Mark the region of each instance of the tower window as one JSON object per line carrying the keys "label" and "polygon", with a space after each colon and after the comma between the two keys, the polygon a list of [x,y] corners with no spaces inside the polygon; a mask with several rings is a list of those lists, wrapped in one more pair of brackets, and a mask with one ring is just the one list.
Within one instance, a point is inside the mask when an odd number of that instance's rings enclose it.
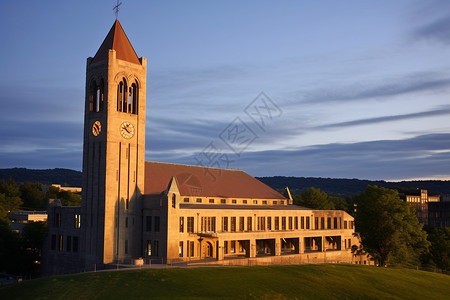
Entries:
{"label": "tower window", "polygon": [[104,106],[104,82],[102,78],[98,84],[96,81],[92,81],[90,85],[89,100],[89,110],[92,112],[99,112],[103,110]]}
{"label": "tower window", "polygon": [[129,87],[124,77],[121,81],[119,83],[117,89],[117,111],[122,112],[127,112],[131,114],[137,114],[138,110],[138,86],[136,82],[133,82]]}

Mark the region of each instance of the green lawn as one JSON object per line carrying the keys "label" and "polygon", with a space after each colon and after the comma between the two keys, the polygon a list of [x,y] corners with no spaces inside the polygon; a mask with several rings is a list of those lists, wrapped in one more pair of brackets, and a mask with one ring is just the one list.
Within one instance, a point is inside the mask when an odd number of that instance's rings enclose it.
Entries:
{"label": "green lawn", "polygon": [[0,299],[113,299],[176,298],[182,297],[199,298],[252,298],[275,299],[295,298],[302,299],[450,299],[450,276],[406,269],[382,268],[353,265],[294,265],[290,266],[244,267],[215,267],[180,269],[164,269],[102,272],[44,278],[25,282],[10,286],[0,288]]}

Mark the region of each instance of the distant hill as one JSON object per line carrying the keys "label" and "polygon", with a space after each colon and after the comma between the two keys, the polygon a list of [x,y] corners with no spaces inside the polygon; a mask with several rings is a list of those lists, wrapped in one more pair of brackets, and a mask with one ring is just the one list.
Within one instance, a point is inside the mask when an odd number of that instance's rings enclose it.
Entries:
{"label": "distant hill", "polygon": [[45,169],[41,170],[37,169],[15,168],[9,169],[0,169],[0,179],[7,180],[11,177],[18,183],[23,183],[28,181],[35,182],[40,182],[44,184],[58,184],[77,187],[81,187],[82,183],[82,172],[69,169],[56,168],[54,169]]}
{"label": "distant hill", "polygon": [[399,188],[410,191],[417,189],[427,189],[429,194],[429,195],[440,194],[450,194],[450,181],[431,180],[425,181],[412,181],[388,182],[380,180],[376,181],[367,180],[351,179],[316,178],[308,177],[293,177],[276,176],[272,177],[258,177],[259,180],[275,189],[283,189],[288,186],[292,193],[298,193],[307,188],[312,187],[318,188],[326,193],[334,195],[353,196],[365,190],[368,185],[376,185],[392,189]]}
{"label": "distant hill", "polygon": [[[411,191],[415,189],[427,189],[430,195],[439,194],[450,194],[450,181],[441,181],[437,180],[429,181],[414,181],[388,182],[380,180],[376,181],[367,180],[351,179],[318,178],[308,177],[294,177],[275,176],[271,177],[259,177],[257,178],[274,189],[283,189],[288,186],[292,193],[298,193],[307,188],[312,187],[318,188],[327,193],[334,195],[353,196],[365,190],[368,185],[377,185],[392,189],[400,187]],[[36,169],[15,168],[9,169],[0,169],[0,179],[7,180],[11,177],[18,183],[22,183],[28,181],[37,181],[46,184],[57,184],[81,187],[82,183],[82,172],[69,169],[64,169],[60,168],[40,170]]]}

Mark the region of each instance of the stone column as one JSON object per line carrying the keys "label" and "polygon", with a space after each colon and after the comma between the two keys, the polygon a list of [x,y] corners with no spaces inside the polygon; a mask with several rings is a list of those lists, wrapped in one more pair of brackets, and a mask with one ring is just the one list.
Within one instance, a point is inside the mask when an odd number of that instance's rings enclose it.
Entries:
{"label": "stone column", "polygon": [[219,261],[223,260],[224,256],[224,241],[220,239],[217,242],[217,260]]}
{"label": "stone column", "polygon": [[256,257],[257,252],[256,249],[256,240],[254,239],[252,239],[249,241],[250,245],[250,258],[252,258]]}
{"label": "stone column", "polygon": [[281,253],[281,240],[280,238],[276,238],[275,241],[275,256],[279,256]]}

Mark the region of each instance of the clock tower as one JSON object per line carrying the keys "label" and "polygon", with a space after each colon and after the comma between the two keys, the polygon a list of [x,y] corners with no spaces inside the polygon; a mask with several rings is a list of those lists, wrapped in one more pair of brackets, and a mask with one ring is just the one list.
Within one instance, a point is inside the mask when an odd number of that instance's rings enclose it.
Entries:
{"label": "clock tower", "polygon": [[94,57],[87,58],[83,158],[82,218],[81,252],[85,270],[90,270],[95,267],[100,268],[103,264],[129,262],[131,258],[141,256],[142,248],[141,234],[142,228],[140,197],[144,194],[146,89],[146,59],[137,56],[118,20],[116,20]]}

